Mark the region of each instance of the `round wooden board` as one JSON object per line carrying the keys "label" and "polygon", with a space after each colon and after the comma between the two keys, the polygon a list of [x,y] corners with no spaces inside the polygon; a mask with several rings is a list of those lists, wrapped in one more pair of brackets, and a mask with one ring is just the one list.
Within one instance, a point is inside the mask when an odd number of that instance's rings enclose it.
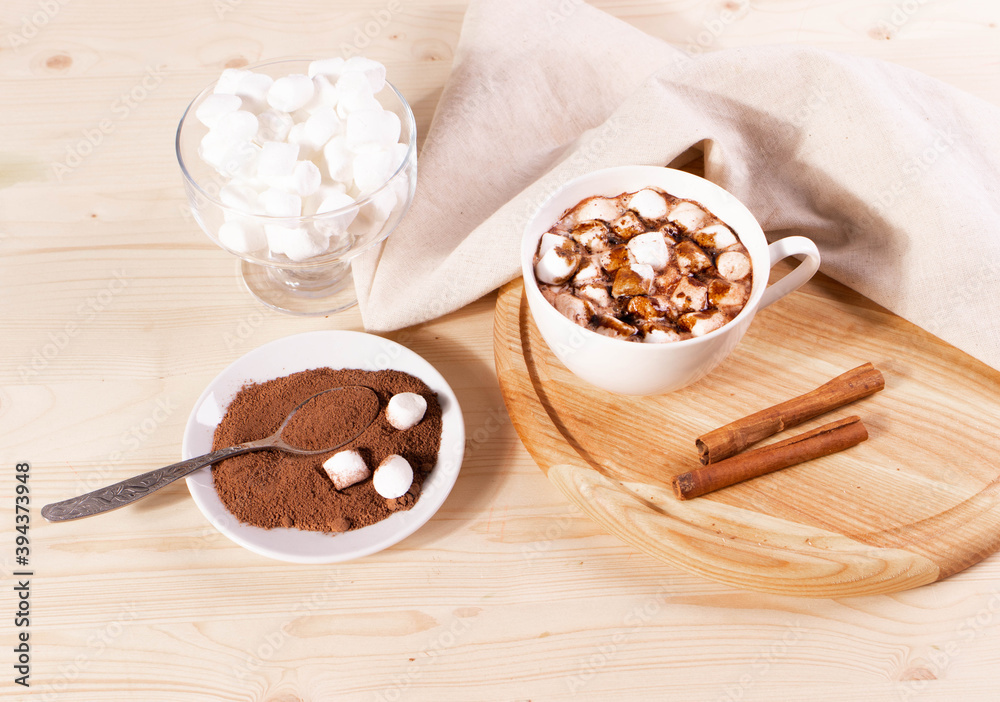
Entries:
{"label": "round wooden board", "polygon": [[[495,364],[508,411],[522,442],[549,479],[602,527],[643,551],[687,571],[734,586],[766,592],[809,597],[836,597],[895,592],[937,581],[975,564],[1000,547],[1000,470],[996,462],[996,438],[1000,433],[1000,373],[821,274],[801,290],[758,314],[742,343],[723,365],[696,385],[668,395],[640,398],[610,394],[576,379],[548,350],[530,316],[520,279],[502,288],[494,319]],[[694,438],[713,428],[806,391],[869,360],[885,374],[886,390],[773,438],[771,442],[853,413],[862,416],[871,439],[846,451],[803,464],[690,501],[677,501],[669,486],[670,477],[699,466]]]}

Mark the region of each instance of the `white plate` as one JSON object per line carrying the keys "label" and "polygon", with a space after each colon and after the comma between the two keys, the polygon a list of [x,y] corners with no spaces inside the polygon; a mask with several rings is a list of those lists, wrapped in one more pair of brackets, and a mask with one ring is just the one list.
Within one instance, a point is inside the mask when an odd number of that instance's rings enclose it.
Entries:
{"label": "white plate", "polygon": [[240,523],[225,507],[216,493],[209,467],[202,468],[185,479],[196,504],[213,526],[234,542],[258,554],[284,561],[299,563],[328,563],[348,560],[375,553],[402,540],[428,521],[444,502],[457,478],[465,448],[464,424],[460,407],[452,390],[438,371],[418,355],[393,341],[365,333],[346,331],[315,331],[275,340],[244,355],[219,374],[200,396],[189,417],[183,437],[182,454],[185,459],[211,452],[215,429],[236,393],[247,382],[257,383],[305,370],[323,367],[336,369],[355,368],[374,371],[388,369],[406,372],[420,379],[436,392],[442,409],[442,439],[437,463],[423,483],[420,497],[411,510],[394,513],[376,524],[336,535],[282,528],[268,530]]}

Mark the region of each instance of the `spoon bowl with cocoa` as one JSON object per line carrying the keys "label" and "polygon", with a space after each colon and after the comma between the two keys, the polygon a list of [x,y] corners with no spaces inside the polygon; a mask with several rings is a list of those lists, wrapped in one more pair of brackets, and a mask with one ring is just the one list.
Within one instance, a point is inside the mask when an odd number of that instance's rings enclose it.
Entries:
{"label": "spoon bowl with cocoa", "polygon": [[[380,405],[378,397],[372,389],[364,386],[344,386],[329,389],[309,397],[292,410],[273,434],[264,438],[221,449],[155,470],[144,473],[82,495],[46,505],[41,511],[42,517],[52,522],[76,520],[114,510],[132,503],[203,467],[231,457],[258,450],[277,450],[300,455],[316,455],[331,452],[357,439],[379,417]],[[326,424],[315,422],[317,414],[329,418]],[[337,411],[348,406],[352,408],[351,413]]]}

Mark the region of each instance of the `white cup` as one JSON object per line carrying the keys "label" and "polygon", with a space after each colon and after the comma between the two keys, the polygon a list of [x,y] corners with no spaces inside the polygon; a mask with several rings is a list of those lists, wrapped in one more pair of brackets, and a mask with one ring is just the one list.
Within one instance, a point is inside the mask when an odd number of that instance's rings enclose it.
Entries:
{"label": "white cup", "polygon": [[[732,195],[712,182],[682,171],[652,166],[622,166],[595,171],[568,182],[547,199],[528,223],[522,236],[521,261],[526,294],[532,316],[547,345],[565,366],[579,377],[600,388],[627,395],[646,395],[670,392],[692,384],[708,374],[732,352],[747,330],[755,313],[805,284],[819,268],[820,254],[812,240],[799,236],[787,237],[768,245],[762,229],[748,209]],[[720,328],[699,337],[664,343],[639,343],[608,337],[578,325],[557,311],[541,294],[534,273],[533,261],[541,236],[551,228],[566,211],[587,197],[598,195],[613,197],[654,185],[677,197],[697,201],[734,230],[750,254],[753,277],[752,289],[746,305],[734,319]],[[767,286],[771,265],[789,256],[805,257],[798,266],[774,285]]]}

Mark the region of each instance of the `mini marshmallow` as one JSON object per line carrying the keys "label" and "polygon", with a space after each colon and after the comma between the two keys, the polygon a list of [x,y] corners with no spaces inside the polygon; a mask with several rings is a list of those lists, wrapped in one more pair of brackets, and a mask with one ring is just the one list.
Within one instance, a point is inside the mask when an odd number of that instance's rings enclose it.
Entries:
{"label": "mini marshmallow", "polygon": [[341,75],[335,84],[338,94],[337,113],[342,118],[346,118],[350,113],[363,110],[380,110],[381,106],[373,94],[370,83],[364,75],[358,72],[348,72]]}
{"label": "mini marshmallow", "polygon": [[573,283],[578,284],[596,280],[602,277],[603,273],[598,262],[593,258],[588,258],[578,269],[573,277]]}
{"label": "mini marshmallow", "polygon": [[572,213],[573,223],[580,223],[590,220],[599,220],[609,223],[618,218],[625,210],[617,198],[608,198],[597,196],[588,199],[576,207]]}
{"label": "mini marshmallow", "polygon": [[554,247],[539,259],[535,267],[535,275],[540,282],[551,284],[561,284],[567,281],[575,272],[581,260],[581,255],[577,250],[560,247]]}
{"label": "mini marshmallow", "polygon": [[401,456],[393,454],[385,458],[376,469],[373,475],[373,486],[377,493],[387,499],[399,498],[406,494],[412,484],[413,472],[409,462]]}
{"label": "mini marshmallow", "polygon": [[722,224],[716,224],[704,228],[700,230],[693,235],[694,240],[701,246],[718,250],[725,249],[737,243],[737,238],[729,228]]}
{"label": "mini marshmallow", "polygon": [[229,138],[250,141],[256,136],[259,128],[259,122],[256,115],[245,110],[237,110],[221,116],[212,129],[213,132],[224,135]]}
{"label": "mini marshmallow", "polygon": [[222,224],[218,231],[218,239],[223,246],[232,251],[243,254],[248,253],[264,248],[267,242],[262,227],[254,221],[228,221]]}
{"label": "mini marshmallow", "polygon": [[654,190],[644,189],[637,192],[630,198],[628,207],[644,219],[651,221],[663,218],[667,212],[667,203],[663,196]]}
{"label": "mini marshmallow", "polygon": [[357,154],[354,158],[352,164],[354,184],[362,196],[372,192],[385,183],[392,173],[392,154],[388,151],[376,151]]}
{"label": "mini marshmallow", "polygon": [[249,72],[238,81],[234,94],[244,99],[244,104],[259,112],[267,106],[267,95],[274,82],[273,78],[265,74]]}
{"label": "mini marshmallow", "polygon": [[[314,222],[317,231],[331,240],[329,245],[334,251],[350,242],[345,232],[358,214],[357,208],[350,208],[355,202],[349,195],[326,187],[323,198],[316,209],[317,216]],[[344,208],[349,208],[342,213],[335,215],[321,216]]]}
{"label": "mini marshmallow", "polygon": [[742,253],[738,252],[724,252],[718,256],[716,263],[719,273],[728,280],[734,281],[741,280],[747,276],[751,270],[751,263],[749,258]]}
{"label": "mini marshmallow", "polygon": [[265,214],[277,217],[297,217],[301,216],[302,198],[298,196],[273,187],[261,193],[261,199],[264,206]]}
{"label": "mini marshmallow", "polygon": [[371,473],[362,456],[355,450],[347,450],[338,452],[324,462],[322,466],[337,490],[343,490],[350,486],[365,480],[369,477]]}
{"label": "mini marshmallow", "polygon": [[239,82],[251,71],[244,69],[228,68],[223,70],[213,90],[214,94],[234,94]]}
{"label": "mini marshmallow", "polygon": [[311,114],[320,108],[325,107],[336,108],[341,94],[328,76],[320,74],[312,77],[314,88],[314,94],[312,99],[302,109]]}
{"label": "mini marshmallow", "polygon": [[645,281],[652,281],[655,275],[653,268],[650,265],[636,262],[629,265],[633,272],[637,274]]}
{"label": "mini marshmallow", "polygon": [[220,118],[232,112],[239,110],[242,104],[242,100],[233,94],[210,94],[196,107],[195,117],[210,130],[216,125]]}
{"label": "mini marshmallow", "polygon": [[663,343],[680,340],[680,335],[674,330],[664,327],[653,327],[646,330],[643,341],[647,343]]}
{"label": "mini marshmallow", "polygon": [[278,186],[286,178],[292,175],[299,155],[299,146],[295,144],[274,141],[263,143],[258,164],[257,176],[273,187]]}
{"label": "mini marshmallow", "polygon": [[427,401],[422,395],[410,392],[406,392],[393,395],[386,406],[385,415],[389,424],[398,430],[405,431],[417,425],[424,417],[427,407]]}
{"label": "mini marshmallow", "polygon": [[678,204],[667,216],[669,220],[680,226],[687,231],[696,231],[701,225],[707,216],[706,212],[693,203],[684,201]]}
{"label": "mini marshmallow", "polygon": [[372,93],[378,93],[385,86],[386,69],[384,65],[371,59],[359,55],[348,58],[342,67],[342,74],[349,71],[361,73],[369,83]]}
{"label": "mini marshmallow", "polygon": [[264,214],[265,210],[263,202],[257,190],[242,181],[233,180],[220,189],[219,197],[223,204],[242,213],[253,214]]}
{"label": "mini marshmallow", "polygon": [[257,140],[262,143],[270,141],[281,142],[287,139],[289,131],[294,126],[294,121],[292,117],[289,113],[271,109],[262,112],[258,115],[259,127],[257,136]]}
{"label": "mini marshmallow", "polygon": [[297,161],[291,174],[285,182],[287,190],[301,197],[306,197],[316,192],[319,188],[322,180],[322,176],[317,166],[312,161]]}
{"label": "mini marshmallow", "polygon": [[346,137],[341,135],[332,138],[323,148],[323,156],[327,171],[333,180],[345,183],[353,182],[353,165],[354,155],[346,146]]}
{"label": "mini marshmallow", "polygon": [[328,244],[327,238],[316,232],[303,228],[290,229],[284,238],[284,252],[287,257],[294,261],[300,262],[319,255],[325,252]]}
{"label": "mini marshmallow", "polygon": [[264,226],[264,231],[267,241],[268,247],[273,254],[284,254],[287,240],[296,230],[285,226],[269,224]]}
{"label": "mini marshmallow", "polygon": [[227,134],[215,130],[211,130],[205,135],[199,144],[199,154],[203,160],[224,175],[231,175],[240,170],[246,159],[251,157],[252,153],[251,145],[248,141],[232,137]]}
{"label": "mini marshmallow", "polygon": [[628,243],[627,246],[637,264],[647,264],[655,270],[661,270],[666,266],[670,258],[670,253],[663,236],[658,232],[651,232],[633,237]]}
{"label": "mini marshmallow", "polygon": [[321,75],[336,79],[343,71],[345,67],[345,59],[338,57],[316,60],[310,63],[307,70],[307,74],[311,78]]}
{"label": "mini marshmallow", "polygon": [[396,144],[399,140],[401,129],[400,119],[395,113],[379,109],[366,109],[352,112],[347,116],[345,128],[346,141],[348,148],[356,151],[364,145],[371,143],[387,147]]}
{"label": "mini marshmallow", "polygon": [[340,131],[343,123],[332,106],[322,106],[315,109],[305,123],[304,132],[305,140],[317,151],[321,150],[326,143],[336,134]]}
{"label": "mini marshmallow", "polygon": [[267,94],[267,103],[273,108],[291,113],[305,106],[313,97],[315,90],[314,84],[309,76],[302,74],[293,74],[276,79]]}
{"label": "mini marshmallow", "polygon": [[538,256],[542,257],[552,249],[559,246],[569,246],[568,239],[567,237],[549,232],[547,232],[542,235],[538,250]]}

